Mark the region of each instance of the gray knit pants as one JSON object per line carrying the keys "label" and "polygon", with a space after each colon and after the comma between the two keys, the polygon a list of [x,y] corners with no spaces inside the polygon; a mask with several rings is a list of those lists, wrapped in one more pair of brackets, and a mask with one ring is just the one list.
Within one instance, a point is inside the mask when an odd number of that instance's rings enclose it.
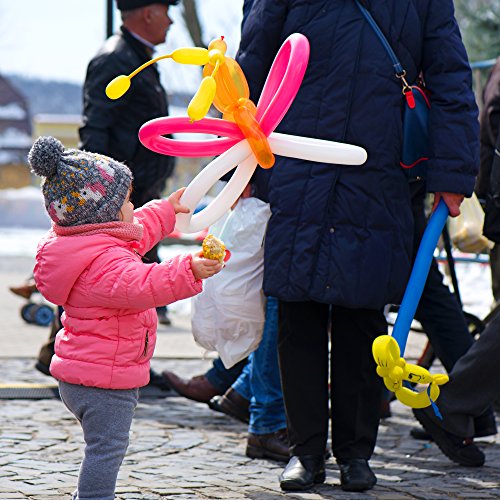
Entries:
{"label": "gray knit pants", "polygon": [[78,487],[73,496],[73,500],[113,500],[118,472],[126,452],[129,442],[129,434],[135,407],[138,401],[138,389],[122,390],[103,389],[59,382],[59,389],[61,398],[64,404],[79,421],[82,427],[86,444],[84,458],[81,464],[78,479]]}

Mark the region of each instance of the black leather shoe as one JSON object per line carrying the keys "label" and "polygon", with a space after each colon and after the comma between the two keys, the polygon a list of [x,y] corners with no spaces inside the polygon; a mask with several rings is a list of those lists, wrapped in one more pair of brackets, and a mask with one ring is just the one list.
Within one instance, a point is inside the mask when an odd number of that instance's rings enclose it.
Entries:
{"label": "black leather shoe", "polygon": [[151,368],[150,369],[150,380],[148,384],[151,388],[151,386],[156,387],[162,390],[163,391],[171,391],[171,388],[164,377],[160,374],[156,372]]}
{"label": "black leather shoe", "polygon": [[303,455],[301,456],[292,456],[284,470],[280,476],[280,488],[286,491],[303,491],[311,488],[316,484],[325,482],[325,466],[324,455]]}
{"label": "black leather shoe", "polygon": [[51,376],[50,369],[50,365],[45,364],[40,361],[37,361],[35,365],[34,365],[36,369],[45,375],[50,376]]}
{"label": "black leather shoe", "polygon": [[256,435],[258,434],[249,433],[247,441],[246,454],[249,458],[267,458],[287,462],[290,458],[288,436],[287,429],[285,428],[272,433]]}
{"label": "black leather shoe", "polygon": [[413,412],[418,421],[422,424],[424,428],[432,437],[438,446],[445,455],[453,461],[463,466],[476,467],[483,466],[485,459],[484,453],[473,443],[471,439],[460,437],[450,433],[443,428],[434,417],[428,413],[433,409],[424,408],[422,409],[414,409]]}
{"label": "black leather shoe", "polygon": [[377,479],[375,475],[370,468],[366,459],[347,459],[343,460],[337,460],[341,475],[341,486],[342,490],[359,492],[371,489],[375,486]]}
{"label": "black leather shoe", "polygon": [[232,388],[229,388],[224,395],[214,397],[208,402],[208,406],[213,410],[224,413],[244,423],[249,423],[249,401]]}

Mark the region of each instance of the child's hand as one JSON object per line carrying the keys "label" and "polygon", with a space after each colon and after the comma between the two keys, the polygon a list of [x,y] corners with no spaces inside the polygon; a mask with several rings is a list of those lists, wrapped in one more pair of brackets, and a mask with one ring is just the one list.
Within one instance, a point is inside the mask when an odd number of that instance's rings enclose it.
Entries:
{"label": "child's hand", "polygon": [[173,208],[174,208],[175,214],[180,213],[189,213],[190,209],[180,203],[180,199],[186,188],[184,187],[179,189],[173,193],[168,197],[168,201],[172,204]]}
{"label": "child's hand", "polygon": [[201,256],[201,253],[196,253],[192,255],[191,268],[194,276],[196,280],[205,279],[210,277],[216,274],[221,271],[224,266],[225,265],[217,260],[207,259]]}

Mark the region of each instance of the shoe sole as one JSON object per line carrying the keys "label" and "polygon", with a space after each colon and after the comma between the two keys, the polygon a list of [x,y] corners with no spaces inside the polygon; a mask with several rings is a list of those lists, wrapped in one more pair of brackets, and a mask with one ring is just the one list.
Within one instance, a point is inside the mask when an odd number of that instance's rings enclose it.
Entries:
{"label": "shoe sole", "polygon": [[280,484],[281,489],[285,491],[304,491],[313,488],[315,484],[320,484],[325,482],[326,476],[326,471],[322,471],[317,473],[314,478],[312,483],[303,484],[290,481],[281,481]]}
{"label": "shoe sole", "polygon": [[418,411],[414,411],[415,416],[427,432],[429,432],[440,449],[449,459],[463,466],[470,467],[481,467],[484,463],[484,456],[476,459],[469,459],[457,453],[458,448],[454,445],[450,443],[450,439],[461,439],[447,432],[435,423],[427,416],[423,410]]}
{"label": "shoe sole", "polygon": [[369,484],[365,483],[347,485],[343,485],[341,482],[341,488],[343,491],[354,492],[359,492],[366,491],[371,489],[376,485],[377,481],[375,480]]}
{"label": "shoe sole", "polygon": [[288,462],[290,458],[290,455],[285,456],[268,450],[264,450],[260,448],[252,446],[247,446],[246,451],[246,456],[253,459],[260,459],[267,458],[278,461],[283,462]]}

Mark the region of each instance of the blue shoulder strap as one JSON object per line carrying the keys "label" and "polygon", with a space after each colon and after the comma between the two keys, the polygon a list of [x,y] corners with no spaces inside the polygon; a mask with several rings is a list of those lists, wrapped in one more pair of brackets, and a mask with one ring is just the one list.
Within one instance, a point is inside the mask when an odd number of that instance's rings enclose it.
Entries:
{"label": "blue shoulder strap", "polygon": [[406,73],[389,43],[369,11],[363,6],[359,0],[355,0],[356,3],[361,12],[374,31],[377,36],[380,40],[389,56],[393,64],[396,76],[400,78],[404,76]]}

